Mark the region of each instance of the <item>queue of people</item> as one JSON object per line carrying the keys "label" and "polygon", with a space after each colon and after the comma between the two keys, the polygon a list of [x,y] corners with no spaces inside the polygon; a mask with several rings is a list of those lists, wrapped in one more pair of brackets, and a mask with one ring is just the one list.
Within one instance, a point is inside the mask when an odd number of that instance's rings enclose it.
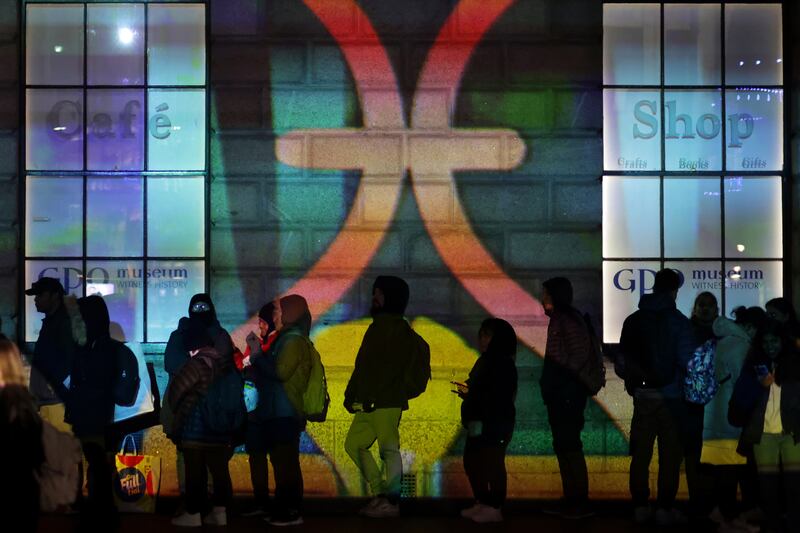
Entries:
{"label": "queue of people", "polygon": [[[677,310],[675,302],[682,281],[674,271],[665,268],[656,275],[653,293],[642,296],[638,310],[625,320],[614,365],[634,403],[630,434],[630,490],[636,523],[674,526],[694,522],[727,531],[795,531],[800,527],[800,326],[790,302],[782,298],[769,301],[765,308],[737,308],[734,320],[719,316],[718,300],[710,292],[697,295],[690,319]],[[170,378],[162,401],[163,432],[175,443],[182,505],[172,522],[176,527],[226,526],[233,492],[228,464],[236,446],[245,445],[255,501],[247,516],[262,516],[274,527],[303,524],[303,478],[300,462],[300,440],[309,418],[320,420],[318,412],[310,413],[307,395],[312,381],[319,380],[319,355],[309,337],[312,318],[305,297],[287,294],[264,305],[258,312],[258,332],[250,333],[243,353],[220,324],[210,295],[197,293],[166,344],[164,367]],[[119,377],[127,348],[110,336],[108,310],[101,296],[67,297],[57,279],[41,278],[27,291],[45,317],[33,356],[29,394],[19,352],[11,341],[0,339],[0,428],[13,438],[2,439],[2,452],[18,457],[19,489],[0,498],[21,510],[29,530],[35,530],[39,486],[36,475],[45,459],[41,445],[43,424],[69,424],[88,463],[88,496],[74,503],[89,528],[100,519],[106,529],[118,522],[111,491],[111,459],[120,439],[112,432],[114,408],[129,395]],[[371,322],[361,343],[344,396],[344,408],[353,415],[344,448],[361,473],[373,497],[359,513],[373,519],[399,516],[402,472],[399,425],[409,400],[422,393],[430,376],[430,348],[404,317],[410,294],[408,283],[395,276],[379,276],[372,287]],[[588,402],[605,384],[605,364],[590,318],[573,306],[573,287],[567,278],[557,277],[543,283],[542,303],[549,320],[540,384],[562,482],[563,498],[543,511],[568,519],[583,519],[595,514],[589,498],[589,478],[581,437]],[[501,522],[507,489],[505,454],[515,432],[517,391],[516,332],[506,320],[489,317],[477,331],[478,358],[464,383],[452,382],[462,402],[461,417],[466,438],[462,463],[476,501],[460,515],[478,523]],[[687,513],[675,502],[682,464],[686,473],[690,499]],[[659,466],[656,499],[651,504],[649,468],[657,441]],[[274,497],[267,484],[269,463],[275,478]],[[376,441],[383,468],[376,463],[370,450]]]}

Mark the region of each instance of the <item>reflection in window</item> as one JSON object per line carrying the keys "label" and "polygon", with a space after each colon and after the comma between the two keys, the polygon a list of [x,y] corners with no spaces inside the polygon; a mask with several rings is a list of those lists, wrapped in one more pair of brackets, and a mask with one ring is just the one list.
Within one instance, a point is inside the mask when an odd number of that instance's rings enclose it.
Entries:
{"label": "reflection in window", "polygon": [[698,5],[677,4],[664,6],[664,37],[665,41],[664,64],[665,83],[669,85],[718,85],[721,81],[721,69],[720,6],[712,4]]}
{"label": "reflection in window", "polygon": [[147,337],[150,342],[166,342],[172,330],[176,329],[179,318],[187,315],[189,302],[192,295],[205,291],[204,265],[203,261],[150,261],[146,272],[148,308]]}
{"label": "reflection in window", "polygon": [[664,178],[664,253],[666,257],[682,258],[703,257],[719,257],[721,246],[721,215],[720,178],[680,178]]}
{"label": "reflection in window", "polygon": [[660,253],[660,188],[659,179],[654,177],[620,177],[604,176],[603,181],[603,255],[607,258],[658,257]]}
{"label": "reflection in window", "polygon": [[205,252],[205,239],[204,210],[200,207],[205,205],[204,182],[203,177],[194,177],[184,178],[171,177],[167,178],[148,178],[148,200],[147,221],[148,233],[148,256],[201,257]]}
{"label": "reflection in window", "polygon": [[658,4],[642,5],[620,4],[605,4],[603,14],[603,63],[604,85],[656,85],[660,83],[660,8]]}
{"label": "reflection in window", "polygon": [[123,338],[130,342],[143,342],[143,305],[145,274],[142,261],[89,261],[87,265],[86,286],[86,295],[98,294],[103,297],[107,305],[111,319],[110,329],[113,338]]}
{"label": "reflection in window", "polygon": [[82,5],[58,5],[50,4],[34,5],[28,4],[26,14],[26,81],[28,85],[79,85],[83,83],[84,35],[83,31],[84,9]]}
{"label": "reflection in window", "polygon": [[727,258],[779,258],[783,255],[781,180],[777,177],[731,177],[725,179],[725,253]]}
{"label": "reflection in window", "polygon": [[27,230],[26,247],[26,255],[44,257],[82,256],[83,216],[83,180],[79,178],[57,177],[28,177],[26,181],[26,226]]}
{"label": "reflection in window", "polygon": [[92,85],[144,85],[144,46],[145,40],[144,29],[145,9],[143,4],[121,4],[115,5],[100,4],[87,6],[87,71],[88,83]]}
{"label": "reflection in window", "polygon": [[148,14],[148,51],[149,55],[148,82],[152,85],[204,85],[206,76],[205,57],[205,8],[203,4],[164,5],[151,3]]}
{"label": "reflection in window", "polygon": [[133,177],[91,177],[87,183],[87,255],[96,257],[137,256],[143,255],[143,194],[142,179]]}
{"label": "reflection in window", "polygon": [[79,89],[27,89],[26,96],[26,165],[28,170],[83,170],[83,91]]}

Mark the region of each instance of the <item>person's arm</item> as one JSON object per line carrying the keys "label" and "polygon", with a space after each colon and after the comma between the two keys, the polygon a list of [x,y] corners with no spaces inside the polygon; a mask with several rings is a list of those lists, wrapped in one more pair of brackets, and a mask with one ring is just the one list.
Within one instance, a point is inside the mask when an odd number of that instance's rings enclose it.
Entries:
{"label": "person's arm", "polygon": [[344,407],[348,412],[353,413],[352,405],[357,402],[361,401],[362,399],[358,397],[358,382],[362,367],[362,362],[364,358],[365,346],[369,329],[368,329],[356,355],[353,371],[346,387],[344,395]]}
{"label": "person's arm", "polygon": [[185,317],[180,320],[178,328],[170,334],[164,354],[164,369],[169,375],[174,376],[188,359],[190,358],[184,346],[183,335],[183,327],[188,320]]}

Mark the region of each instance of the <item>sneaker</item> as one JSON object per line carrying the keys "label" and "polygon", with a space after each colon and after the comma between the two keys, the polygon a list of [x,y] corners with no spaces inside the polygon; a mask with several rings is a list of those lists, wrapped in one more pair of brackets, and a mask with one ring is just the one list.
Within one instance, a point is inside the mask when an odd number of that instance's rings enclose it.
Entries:
{"label": "sneaker", "polygon": [[215,506],[209,513],[202,518],[202,522],[204,525],[221,526],[227,526],[227,521],[226,508],[222,506]]}
{"label": "sneaker", "polygon": [[680,511],[674,508],[668,509],[659,508],[655,514],[655,522],[658,527],[668,527],[686,525],[688,521],[687,517]]}
{"label": "sneaker", "polygon": [[729,532],[732,533],[757,533],[762,529],[758,526],[752,525],[740,518],[737,518],[732,520],[723,522],[719,527],[718,532],[723,533]]}
{"label": "sneaker", "polygon": [[562,498],[554,502],[549,503],[542,507],[541,511],[545,514],[556,516],[561,516],[565,510],[567,506],[566,499]]}
{"label": "sneaker", "polygon": [[639,506],[634,509],[634,522],[640,525],[644,524],[648,522],[652,519],[653,514],[652,509],[648,506]]}
{"label": "sneaker", "polygon": [[200,513],[191,513],[185,512],[171,519],[171,524],[175,526],[182,527],[202,527],[202,521]]}
{"label": "sneaker", "polygon": [[368,516],[368,512],[372,509],[379,505],[386,498],[382,496],[375,496],[363,507],[359,510],[359,514],[363,516]]}
{"label": "sneaker", "polygon": [[460,513],[460,517],[471,519],[472,515],[479,511],[481,507],[481,503],[477,502],[475,504],[468,508],[463,509]]}
{"label": "sneaker", "polygon": [[249,508],[241,513],[240,516],[249,518],[254,517],[269,517],[269,511],[264,506],[256,505],[251,508]]}
{"label": "sneaker", "polygon": [[720,507],[715,507],[709,515],[709,519],[719,525],[723,524],[726,521],[719,508]]}
{"label": "sneaker", "polygon": [[471,520],[477,523],[497,523],[503,521],[503,516],[500,509],[486,505],[481,505],[479,509],[469,517]]}
{"label": "sneaker", "polygon": [[588,518],[594,516],[595,512],[589,507],[588,503],[572,503],[566,505],[560,515],[562,518],[572,520],[578,520]]}
{"label": "sneaker", "polygon": [[363,509],[361,515],[372,518],[391,518],[399,516],[399,504],[393,504],[386,498],[379,498],[379,501],[370,507]]}
{"label": "sneaker", "polygon": [[267,520],[268,524],[274,526],[282,527],[287,526],[291,526],[302,525],[304,522],[302,517],[299,512],[293,511],[285,514],[281,514],[274,516]]}

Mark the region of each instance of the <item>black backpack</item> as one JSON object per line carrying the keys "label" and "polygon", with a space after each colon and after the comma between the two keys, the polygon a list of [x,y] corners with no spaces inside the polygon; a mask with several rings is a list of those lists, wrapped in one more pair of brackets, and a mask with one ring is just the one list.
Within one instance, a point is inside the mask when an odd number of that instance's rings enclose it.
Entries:
{"label": "black backpack", "polygon": [[111,340],[111,347],[115,355],[115,375],[113,387],[113,395],[115,404],[122,406],[132,406],[135,402],[137,398],[139,389],[140,381],[138,360],[133,352],[123,343],[115,340]]}
{"label": "black backpack", "polygon": [[635,317],[635,322],[631,324],[636,336],[634,343],[624,346],[625,368],[625,380],[626,388],[631,395],[638,388],[660,388],[671,384],[675,378],[676,369],[677,339],[669,330],[666,313],[662,311],[649,311],[639,310]]}
{"label": "black backpack", "polygon": [[226,373],[215,379],[209,387],[203,402],[202,409],[203,418],[209,430],[216,434],[231,435],[238,433],[245,423],[247,413],[243,393],[244,380],[235,368],[231,367]]}

